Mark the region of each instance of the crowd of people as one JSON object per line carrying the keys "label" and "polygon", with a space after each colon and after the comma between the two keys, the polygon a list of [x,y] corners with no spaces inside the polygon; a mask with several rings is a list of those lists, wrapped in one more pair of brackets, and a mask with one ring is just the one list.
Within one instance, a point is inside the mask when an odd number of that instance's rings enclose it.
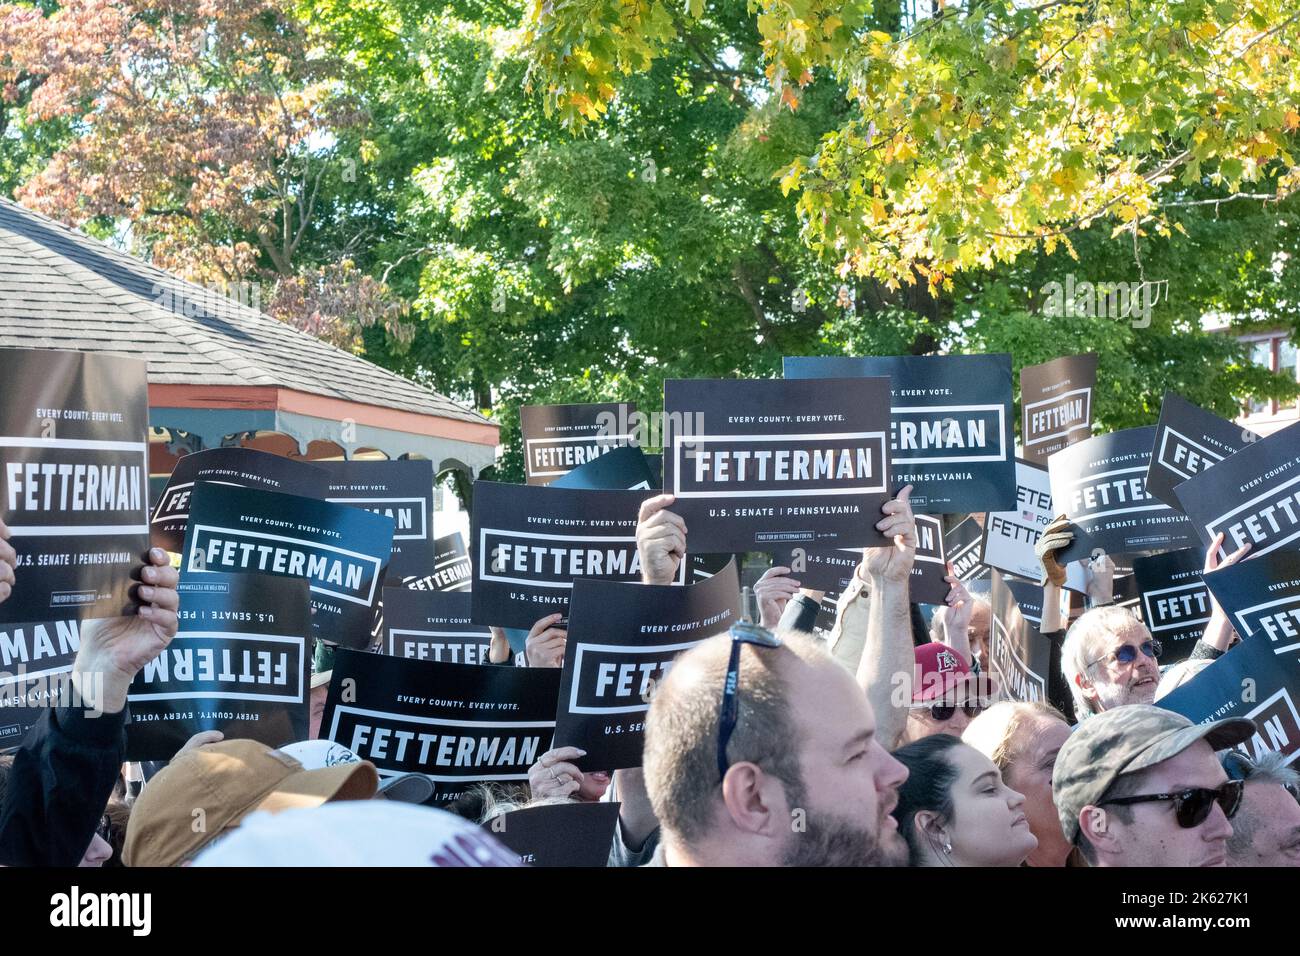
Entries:
{"label": "crowd of people", "polygon": [[[492,865],[518,862],[491,837],[491,820],[517,809],[555,803],[617,801],[618,820],[608,858],[609,866],[1300,866],[1300,786],[1281,755],[1252,760],[1237,747],[1257,732],[1251,719],[1232,718],[1196,724],[1155,702],[1239,639],[1218,606],[1188,662],[1160,674],[1160,644],[1132,613],[1110,603],[1114,565],[1104,556],[1087,561],[1089,607],[1070,622],[1059,553],[1071,540],[1070,522],[1059,518],[1038,541],[1043,568],[1042,631],[1059,655],[1050,702],[1004,700],[990,666],[990,607],[949,570],[947,603],[918,635],[908,589],[917,547],[908,486],[884,505],[877,527],[893,544],[865,550],[825,637],[812,626],[824,595],[803,587],[788,567],[771,567],[754,586],[758,619],[683,651],[649,701],[642,767],[604,772],[579,769],[577,747],[551,748],[533,764],[526,784],[484,784],[445,809],[422,807],[432,792],[418,773],[381,781],[374,767],[333,742],[313,740],[278,748],[205,731],[143,783],[138,767],[124,764],[127,692],[132,680],[178,633],[178,576],[164,551],[152,549],[139,569],[134,614],[85,624],[62,705],[48,708],[0,770],[0,864],[94,866],[435,864]],[[645,584],[672,584],[688,551],[688,533],[668,494],[644,501],[635,534]],[[566,638],[559,614],[539,619],[528,635],[521,663],[530,667],[562,667]],[[19,557],[0,522],[0,601],[21,578]],[[318,735],[327,670],[313,682],[312,738]],[[1219,561],[1220,536],[1206,552],[1206,571],[1244,559],[1247,547]],[[498,639],[491,660],[512,665],[508,644]]]}

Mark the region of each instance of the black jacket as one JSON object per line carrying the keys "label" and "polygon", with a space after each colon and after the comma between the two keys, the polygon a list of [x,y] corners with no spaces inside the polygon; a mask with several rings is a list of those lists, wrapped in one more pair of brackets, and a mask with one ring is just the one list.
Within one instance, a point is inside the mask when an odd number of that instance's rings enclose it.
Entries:
{"label": "black jacket", "polygon": [[125,711],[90,717],[80,708],[59,707],[46,710],[29,731],[13,761],[0,818],[0,863],[9,866],[77,866],[91,843],[121,769],[125,751]]}

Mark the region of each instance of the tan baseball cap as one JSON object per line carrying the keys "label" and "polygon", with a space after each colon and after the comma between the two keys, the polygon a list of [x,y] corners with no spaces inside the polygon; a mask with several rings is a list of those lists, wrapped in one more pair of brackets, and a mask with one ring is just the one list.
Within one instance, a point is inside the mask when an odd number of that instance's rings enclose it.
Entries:
{"label": "tan baseball cap", "polygon": [[133,805],[123,849],[123,863],[133,867],[162,867],[179,865],[228,830],[237,827],[245,816],[259,810],[275,812],[295,807],[310,807],[336,800],[366,800],[374,797],[378,788],[378,775],[372,763],[361,762],[309,770],[289,755],[253,740],[235,739],[202,746],[179,756],[149,781]]}

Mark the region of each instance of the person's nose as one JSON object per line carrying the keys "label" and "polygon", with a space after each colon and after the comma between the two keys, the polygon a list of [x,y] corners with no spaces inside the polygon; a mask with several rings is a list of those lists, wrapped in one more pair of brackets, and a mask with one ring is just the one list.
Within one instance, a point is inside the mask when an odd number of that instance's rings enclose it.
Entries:
{"label": "person's nose", "polygon": [[1203,826],[1203,839],[1207,842],[1229,839],[1232,835],[1233,831],[1231,823],[1217,802],[1213,806],[1209,817]]}
{"label": "person's nose", "polygon": [[879,747],[883,758],[880,762],[876,778],[877,791],[897,788],[902,786],[909,776],[908,768],[886,751],[878,743],[874,745]]}
{"label": "person's nose", "polygon": [[959,736],[970,723],[970,719],[962,708],[958,707],[955,711],[953,717],[948,721],[947,731],[955,736]]}
{"label": "person's nose", "polygon": [[1007,800],[1009,808],[1014,811],[1020,810],[1023,806],[1025,802],[1025,798],[1024,794],[1009,787],[1007,788],[1008,796]]}

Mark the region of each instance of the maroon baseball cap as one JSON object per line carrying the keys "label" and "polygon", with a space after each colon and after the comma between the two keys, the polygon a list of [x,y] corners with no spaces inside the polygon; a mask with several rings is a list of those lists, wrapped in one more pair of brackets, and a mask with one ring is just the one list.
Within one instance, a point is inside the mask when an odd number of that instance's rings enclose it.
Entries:
{"label": "maroon baseball cap", "polygon": [[986,700],[991,700],[996,690],[996,684],[988,674],[973,675],[969,665],[961,654],[945,644],[938,642],[931,642],[914,647],[915,667],[913,693],[913,702],[952,700],[962,702],[970,696],[978,695]]}

